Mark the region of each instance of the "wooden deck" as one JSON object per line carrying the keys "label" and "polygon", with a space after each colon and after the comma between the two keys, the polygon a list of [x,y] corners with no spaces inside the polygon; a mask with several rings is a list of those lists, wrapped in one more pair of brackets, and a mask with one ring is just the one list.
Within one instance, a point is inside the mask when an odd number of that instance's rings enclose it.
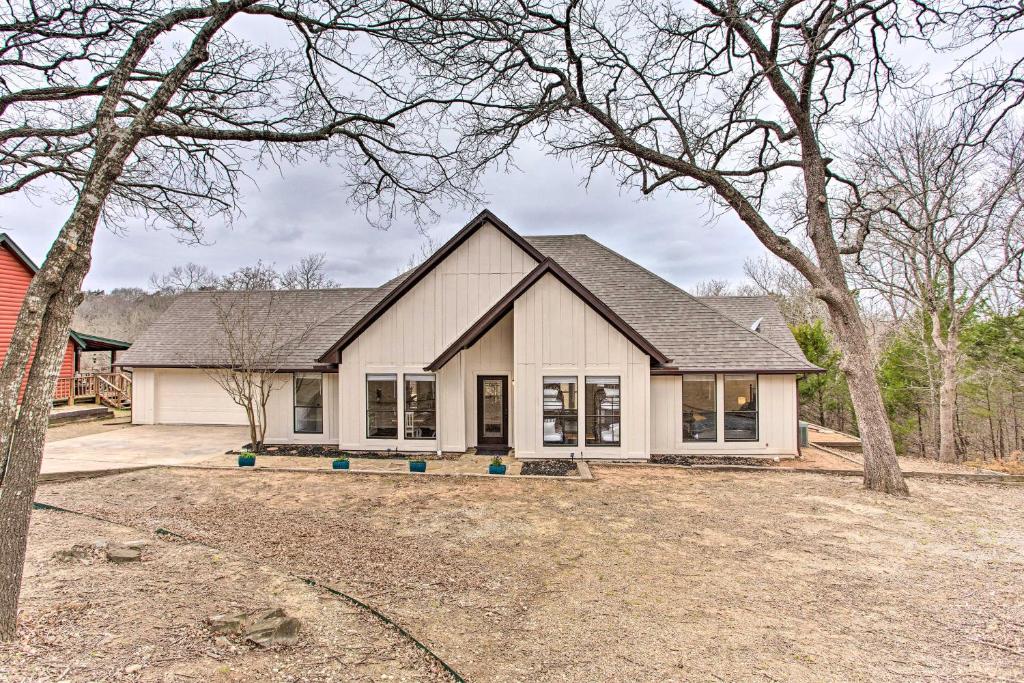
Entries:
{"label": "wooden deck", "polygon": [[71,406],[81,402],[92,402],[113,408],[122,409],[130,407],[132,383],[131,377],[125,373],[115,372],[113,373],[79,373],[73,376],[58,378],[55,388],[53,400],[55,404],[64,404]]}

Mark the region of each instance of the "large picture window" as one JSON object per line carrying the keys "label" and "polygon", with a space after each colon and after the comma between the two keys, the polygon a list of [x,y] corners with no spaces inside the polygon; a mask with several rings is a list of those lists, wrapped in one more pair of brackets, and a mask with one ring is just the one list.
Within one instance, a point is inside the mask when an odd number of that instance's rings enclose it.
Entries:
{"label": "large picture window", "polygon": [[586,446],[619,446],[621,442],[620,428],[621,416],[620,377],[586,377],[585,382],[585,402]]}
{"label": "large picture window", "polygon": [[543,384],[543,445],[548,446],[578,446],[578,426],[577,381],[576,377],[544,377]]}
{"label": "large picture window", "polygon": [[683,442],[717,442],[717,401],[716,378],[714,374],[684,374],[682,380]]}
{"label": "large picture window", "polygon": [[294,420],[293,425],[294,433],[323,434],[323,378],[321,373],[295,373],[293,383]]}
{"label": "large picture window", "polygon": [[723,389],[725,408],[724,421],[725,441],[754,441],[758,440],[757,374],[742,374],[730,375],[724,375]]}
{"label": "large picture window", "polygon": [[398,435],[397,387],[397,375],[378,375],[372,374],[367,376],[367,438],[374,439],[395,439]]}
{"label": "large picture window", "polygon": [[405,391],[405,401],[404,405],[405,415],[404,427],[406,439],[433,439],[436,435],[436,387],[434,375],[429,374],[417,375],[404,375]]}

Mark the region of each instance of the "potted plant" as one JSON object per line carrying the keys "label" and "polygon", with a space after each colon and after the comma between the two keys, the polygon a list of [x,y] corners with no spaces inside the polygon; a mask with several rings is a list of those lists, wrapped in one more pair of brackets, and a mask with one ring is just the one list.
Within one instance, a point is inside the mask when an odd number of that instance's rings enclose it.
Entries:
{"label": "potted plant", "polygon": [[421,459],[409,459],[409,466],[410,472],[418,472],[422,473],[426,471],[427,464],[425,460]]}
{"label": "potted plant", "polygon": [[349,461],[349,457],[347,453],[343,453],[337,458],[332,461],[332,468],[336,470],[348,470],[350,465]]}
{"label": "potted plant", "polygon": [[505,475],[507,467],[503,462],[501,456],[495,456],[490,463],[488,472],[492,475]]}
{"label": "potted plant", "polygon": [[238,457],[238,467],[254,467],[256,460],[256,454],[247,450],[243,450]]}

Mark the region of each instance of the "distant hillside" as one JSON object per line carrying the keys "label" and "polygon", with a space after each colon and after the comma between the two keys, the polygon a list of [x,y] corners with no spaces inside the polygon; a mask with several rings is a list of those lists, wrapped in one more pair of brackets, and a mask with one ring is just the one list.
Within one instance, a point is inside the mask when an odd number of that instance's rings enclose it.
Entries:
{"label": "distant hillside", "polygon": [[121,288],[108,291],[86,291],[84,300],[77,310],[72,325],[73,329],[85,333],[132,342],[154,321],[164,312],[177,297],[174,293],[151,293],[139,288]]}

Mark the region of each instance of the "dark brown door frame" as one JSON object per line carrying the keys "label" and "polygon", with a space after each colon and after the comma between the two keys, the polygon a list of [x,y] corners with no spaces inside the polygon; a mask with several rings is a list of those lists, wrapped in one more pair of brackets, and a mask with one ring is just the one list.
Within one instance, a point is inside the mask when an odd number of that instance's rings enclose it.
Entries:
{"label": "dark brown door frame", "polygon": [[[477,408],[477,444],[489,446],[508,446],[509,442],[508,425],[508,389],[509,379],[508,375],[477,375],[477,394],[476,398]],[[483,383],[488,380],[500,380],[502,384],[502,437],[483,437]]]}

